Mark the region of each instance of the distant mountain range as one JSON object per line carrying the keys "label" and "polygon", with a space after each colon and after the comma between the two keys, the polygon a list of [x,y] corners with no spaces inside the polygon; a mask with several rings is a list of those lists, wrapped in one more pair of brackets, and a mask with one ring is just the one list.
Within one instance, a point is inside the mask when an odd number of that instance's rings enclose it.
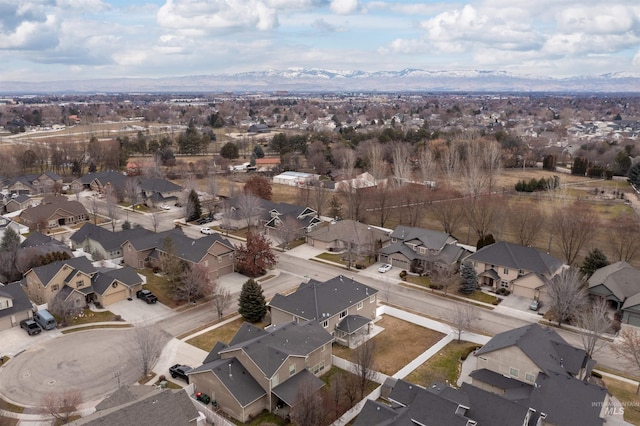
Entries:
{"label": "distant mountain range", "polygon": [[233,74],[219,74],[156,78],[124,78],[34,82],[6,81],[0,85],[0,94],[86,93],[104,92],[113,93],[180,93],[233,92],[272,92],[277,91],[300,92],[509,92],[603,93],[640,93],[640,76],[628,73],[613,73],[601,75],[555,78],[532,75],[519,75],[501,71],[429,71],[418,69],[406,69],[399,71],[380,71],[376,72],[354,71],[336,71],[320,69],[295,68],[284,70],[246,72]]}

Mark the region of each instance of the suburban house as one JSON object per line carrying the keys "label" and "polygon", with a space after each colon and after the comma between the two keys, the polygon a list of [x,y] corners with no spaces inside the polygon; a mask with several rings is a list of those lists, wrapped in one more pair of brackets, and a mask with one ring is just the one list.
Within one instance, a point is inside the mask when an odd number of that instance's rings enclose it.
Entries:
{"label": "suburban house", "polygon": [[32,304],[20,283],[12,283],[0,287],[0,331],[12,328],[18,326],[21,320],[32,318]]}
{"label": "suburban house", "polygon": [[390,235],[391,240],[389,244],[381,248],[378,253],[380,263],[387,263],[391,265],[413,273],[427,273],[435,269],[455,271],[461,259],[468,254],[467,250],[459,246],[456,239],[446,233],[420,228],[399,225]]}
{"label": "suburban house", "polygon": [[184,234],[181,229],[177,228],[159,233],[146,233],[126,239],[122,244],[123,259],[125,264],[134,268],[139,269],[146,267],[162,269],[162,258],[167,255],[168,248],[167,243],[170,239],[174,253],[179,259],[189,264],[202,264],[208,268],[210,280],[215,280],[234,271],[234,262],[235,246],[217,233],[196,239],[192,239]]}
{"label": "suburban house", "polygon": [[46,230],[56,228],[60,226],[66,226],[84,222],[89,220],[89,214],[83,205],[77,201],[70,201],[63,197],[56,197],[49,202],[44,202],[34,207],[27,208],[20,214],[20,218],[23,224],[34,230]]}
{"label": "suburban house", "polygon": [[357,221],[344,219],[346,220],[333,221],[325,226],[320,226],[307,233],[306,238],[306,243],[311,246],[324,250],[337,252],[349,249],[349,247],[359,255],[370,256],[375,256],[377,251],[384,245],[390,241],[389,233],[381,228],[370,226]]}
{"label": "suburban house", "polygon": [[128,176],[116,171],[105,171],[107,172],[90,173],[83,176],[75,182],[78,187],[78,183],[85,189],[89,189],[101,193],[106,193],[113,189],[118,195],[123,197],[128,187],[134,186],[138,190],[138,194],[142,203],[157,204],[167,202],[175,202],[181,194],[182,187],[171,182],[165,179],[155,178],[150,178],[139,176]]}
{"label": "suburban house", "polygon": [[492,287],[494,291],[503,288],[516,295],[539,300],[548,304],[549,300],[546,285],[556,274],[560,273],[563,267],[562,261],[548,254],[533,248],[505,242],[498,242],[484,247],[463,259],[472,263],[478,275],[479,285]]}
{"label": "suburban house", "polygon": [[29,232],[28,228],[21,224],[3,216],[0,216],[0,241],[4,236],[5,231],[10,228],[19,235],[25,234]]}
{"label": "suburban house", "polygon": [[72,258],[72,250],[64,243],[52,237],[43,234],[37,231],[33,231],[21,244],[21,248],[29,250],[41,256],[45,256],[49,253],[61,252],[66,253]]}
{"label": "suburban house", "polygon": [[5,207],[7,212],[11,213],[28,208],[34,206],[38,204],[38,202],[28,195],[24,194],[20,194],[10,198],[7,202]]}
{"label": "suburban house", "polygon": [[2,185],[2,189],[8,191],[9,194],[43,194],[56,192],[60,190],[62,186],[62,177],[52,172],[47,171],[41,174],[35,174],[19,176],[4,181]]}
{"label": "suburban house", "polygon": [[322,222],[317,216],[317,212],[309,207],[304,207],[286,203],[276,203],[266,200],[262,200],[262,204],[264,211],[260,220],[262,227],[267,235],[283,236],[283,233],[292,234],[287,236],[290,241],[299,238]]}
{"label": "suburban house", "polygon": [[96,411],[89,415],[68,423],[68,425],[79,426],[96,426],[107,425],[130,426],[158,425],[187,426],[198,426],[204,424],[205,417],[199,413],[193,402],[185,390],[160,389],[152,386],[122,386],[96,406]]}
{"label": "suburban house", "polygon": [[584,350],[570,346],[553,330],[532,324],[523,327],[498,334],[475,353],[478,369],[470,373],[471,383],[463,382],[459,388],[436,382],[425,388],[402,380],[391,378],[386,380],[381,390],[381,401],[367,400],[353,426],[380,426],[392,424],[442,425],[543,426],[585,425],[602,426],[610,414],[610,396],[605,388],[580,380],[583,373],[589,374],[594,362],[587,357]]}
{"label": "suburban house", "polygon": [[142,199],[144,204],[149,205],[157,205],[165,203],[175,204],[178,200],[184,188],[168,180],[159,178],[137,177],[139,184]]}
{"label": "suburban house", "polygon": [[201,392],[211,397],[224,412],[240,422],[245,422],[265,410],[284,417],[295,405],[301,387],[314,391],[319,390],[324,384],[318,377],[330,370],[332,363],[332,347],[333,337],[316,321],[302,321],[270,326],[264,330],[245,322],[228,344],[218,342],[213,348],[201,365],[188,372],[189,380],[194,386],[196,392]]}
{"label": "suburban house", "polygon": [[119,269],[97,269],[85,256],[59,261],[29,269],[25,274],[23,280],[27,294],[30,300],[37,304],[51,303],[57,295],[77,308],[83,308],[89,303],[94,302],[104,306],[132,297],[136,291],[142,288],[142,278],[130,267]]}
{"label": "suburban house", "polygon": [[313,182],[319,180],[320,176],[316,174],[306,173],[300,172],[288,171],[273,177],[273,184],[279,184],[293,186],[302,186],[309,185]]}
{"label": "suburban house", "polygon": [[153,232],[142,228],[135,228],[124,231],[113,232],[103,227],[87,222],[69,237],[73,250],[82,250],[95,256],[94,260],[119,258],[123,256],[122,249],[122,244],[129,239],[135,239],[141,236],[154,234]]}
{"label": "suburban house", "polygon": [[622,313],[621,323],[640,326],[640,271],[623,261],[619,261],[596,270],[588,280],[588,290],[590,295],[606,299],[616,310]]}
{"label": "suburban house", "polygon": [[370,333],[372,324],[376,317],[377,301],[378,290],[341,275],[325,282],[316,281],[312,279],[299,285],[296,291],[287,295],[276,294],[268,304],[271,314],[271,323],[275,325],[311,320],[317,322],[328,332],[335,337],[336,341],[346,346],[356,346]]}

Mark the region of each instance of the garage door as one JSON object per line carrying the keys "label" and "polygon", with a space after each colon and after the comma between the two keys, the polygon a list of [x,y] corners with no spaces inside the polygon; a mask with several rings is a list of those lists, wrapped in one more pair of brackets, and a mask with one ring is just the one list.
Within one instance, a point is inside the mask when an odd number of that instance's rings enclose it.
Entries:
{"label": "garage door", "polygon": [[103,306],[107,306],[114,303],[124,300],[128,297],[128,293],[126,287],[119,285],[121,289],[108,294],[103,297]]}
{"label": "garage door", "polygon": [[516,295],[526,297],[530,299],[534,299],[535,295],[535,290],[525,287],[521,286],[513,285],[513,294]]}
{"label": "garage door", "polygon": [[398,267],[407,270],[409,269],[409,261],[403,259],[399,259],[393,258],[391,263],[394,267]]}
{"label": "garage door", "polygon": [[631,313],[628,317],[628,324],[631,325],[635,326],[640,327],[640,315],[632,314]]}

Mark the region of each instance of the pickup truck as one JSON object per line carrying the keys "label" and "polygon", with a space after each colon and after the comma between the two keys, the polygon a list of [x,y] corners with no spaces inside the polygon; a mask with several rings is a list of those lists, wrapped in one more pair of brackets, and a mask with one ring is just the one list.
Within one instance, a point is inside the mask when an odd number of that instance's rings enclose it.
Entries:
{"label": "pickup truck", "polygon": [[178,377],[184,380],[188,385],[189,383],[189,378],[187,374],[192,368],[192,367],[186,365],[176,364],[169,368],[169,371],[172,378],[174,378]]}
{"label": "pickup truck", "polygon": [[26,330],[29,335],[35,335],[41,333],[42,329],[38,323],[31,319],[25,319],[27,320],[22,320],[20,323],[20,327]]}
{"label": "pickup truck", "polygon": [[147,304],[151,304],[156,303],[158,299],[157,298],[151,291],[144,289],[137,291],[136,295],[138,299],[140,299],[144,300]]}

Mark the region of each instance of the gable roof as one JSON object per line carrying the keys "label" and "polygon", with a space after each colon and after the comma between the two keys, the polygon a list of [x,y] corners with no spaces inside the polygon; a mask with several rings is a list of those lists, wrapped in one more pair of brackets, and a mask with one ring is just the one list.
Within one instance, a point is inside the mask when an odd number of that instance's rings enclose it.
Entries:
{"label": "gable roof", "polygon": [[64,260],[53,262],[46,265],[39,266],[31,269],[40,280],[45,287],[49,284],[50,281],[65,265],[70,267],[70,272],[67,277],[67,278],[76,271],[81,271],[89,275],[94,274],[97,270],[86,257],[80,255],[80,257]]}
{"label": "gable roof", "polygon": [[54,214],[60,210],[66,214],[74,216],[88,215],[88,213],[84,206],[79,201],[72,201],[59,199],[52,203],[43,204],[25,209],[21,214],[20,217],[29,221],[35,223],[41,220],[49,220]]}
{"label": "gable roof", "polygon": [[52,237],[43,234],[37,231],[33,231],[21,244],[21,248],[38,248],[38,253],[45,254],[49,252],[58,251],[65,252],[72,256],[72,250],[62,242]]}
{"label": "gable roof", "polygon": [[582,349],[576,348],[570,345],[556,332],[548,327],[544,328],[535,323],[529,325],[510,330],[497,334],[476,352],[477,356],[513,346],[517,347],[543,371],[548,374],[555,372],[568,376],[574,376],[586,365],[587,359],[586,352]]}
{"label": "gable roof", "polygon": [[0,296],[8,298],[12,300],[12,307],[4,309],[0,309],[0,317],[6,317],[18,313],[32,309],[32,305],[20,282],[8,284],[0,287]]}
{"label": "gable roof", "polygon": [[136,273],[134,269],[126,265],[124,268],[102,270],[98,272],[93,276],[91,281],[95,292],[99,294],[103,294],[115,280],[128,287],[131,287],[142,283],[142,278]]}
{"label": "gable roof", "polygon": [[277,370],[289,356],[306,356],[320,347],[333,341],[333,337],[316,321],[309,321],[302,323],[293,322],[277,326],[273,326],[268,329],[266,334],[262,334],[255,337],[222,350],[220,354],[227,354],[240,349],[251,359],[267,378],[271,378]]}
{"label": "gable roof", "polygon": [[245,407],[256,400],[266,395],[266,391],[262,388],[248,370],[234,357],[231,358],[219,359],[201,366],[189,371],[188,375],[209,371],[213,373],[227,389],[242,407]]}
{"label": "gable roof", "polygon": [[139,184],[141,189],[145,191],[152,191],[158,193],[162,193],[180,191],[182,190],[182,187],[168,180],[160,178],[148,177],[138,177]]}
{"label": "gable roof", "polygon": [[301,284],[295,292],[287,295],[276,294],[272,299],[269,306],[289,313],[308,320],[320,321],[337,314],[358,303],[376,294],[378,290],[341,275],[325,282],[320,282],[312,279],[305,283]]}
{"label": "gable roof", "polygon": [[296,405],[298,397],[300,394],[300,388],[304,386],[305,391],[312,394],[316,392],[324,386],[324,382],[306,369],[303,369],[287,380],[281,383],[271,390],[273,394],[274,394],[289,406],[292,407]]}
{"label": "gable roof", "polygon": [[391,234],[390,237],[404,242],[424,246],[433,250],[440,250],[447,244],[454,243],[456,240],[447,233],[427,229],[398,225]]}
{"label": "gable roof", "polygon": [[528,271],[546,275],[553,275],[563,264],[563,262],[550,255],[533,248],[505,242],[496,242],[496,243],[483,247],[475,253],[468,256],[465,260],[479,261],[488,264],[520,270]]}
{"label": "gable roof", "polygon": [[624,302],[628,298],[636,294],[640,293],[640,272],[625,261],[619,261],[596,270],[587,282],[590,289],[599,285],[604,285],[620,302]]}
{"label": "gable roof", "polygon": [[70,240],[78,244],[82,244],[85,240],[90,239],[99,243],[107,251],[118,250],[126,240],[134,239],[144,235],[149,235],[154,233],[152,231],[142,228],[135,228],[124,231],[114,232],[101,226],[97,226],[90,222],[86,222],[75,232],[69,237]]}
{"label": "gable roof", "polygon": [[375,240],[380,240],[383,245],[389,240],[389,235],[385,232],[376,227],[369,226],[360,222],[346,219],[330,224],[326,226],[319,227],[306,234],[310,237],[316,240],[325,242],[342,241],[357,241],[358,239],[369,242],[369,236],[372,235]]}

